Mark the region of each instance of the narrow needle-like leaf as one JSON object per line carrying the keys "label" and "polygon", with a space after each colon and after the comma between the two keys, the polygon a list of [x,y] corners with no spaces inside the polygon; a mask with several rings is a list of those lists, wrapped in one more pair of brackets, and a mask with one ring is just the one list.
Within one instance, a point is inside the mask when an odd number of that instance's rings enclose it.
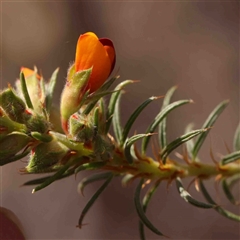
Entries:
{"label": "narrow needle-like leaf", "polygon": [[[45,177],[44,177],[32,180],[29,181],[24,183],[23,186],[27,186],[39,184],[43,183],[47,180],[51,178],[53,175]],[[74,169],[70,169],[66,171],[62,176],[55,180],[59,180],[67,177],[74,174]]]}
{"label": "narrow needle-like leaf", "polygon": [[[186,142],[186,144],[187,152],[190,157],[191,159],[192,157],[192,151],[194,147],[194,141],[195,140],[191,139],[190,140]],[[194,125],[195,124],[191,123],[190,124],[189,123],[185,129],[185,134],[186,134],[191,131],[193,130]]]}
{"label": "narrow needle-like leaf", "polygon": [[[222,215],[226,217],[235,221],[240,221],[240,216],[232,213],[233,212],[230,212],[224,209],[219,206],[215,207],[214,209]],[[202,181],[200,179],[199,183],[200,183],[199,185],[201,190],[203,194],[206,199],[210,204],[217,205],[213,200],[209,194]]]}
{"label": "narrow needle-like leaf", "polygon": [[44,134],[34,131],[32,131],[31,134],[32,137],[42,142],[48,142],[52,141],[53,137],[52,136],[48,134]]}
{"label": "narrow needle-like leaf", "polygon": [[86,104],[87,105],[83,112],[83,114],[88,115],[95,106],[99,100],[103,97],[107,95],[109,95],[117,91],[105,91],[107,92],[94,93],[93,96],[86,95],[85,99],[84,100],[84,104]]}
{"label": "narrow needle-like leaf", "polygon": [[238,202],[237,202],[232,194],[229,186],[226,179],[223,179],[222,182],[222,187],[225,194],[228,199],[232,204],[237,205],[240,203]]}
{"label": "narrow needle-like leaf", "polygon": [[[166,116],[161,122],[159,125],[159,141],[161,149],[162,149],[167,145],[166,132]],[[170,104],[170,101],[172,96],[177,88],[177,86],[174,86],[168,90],[164,98],[164,99],[161,110],[162,110]]]}
{"label": "narrow needle-like leaf", "polygon": [[106,164],[106,162],[100,161],[102,162],[97,162],[87,163],[83,164],[77,168],[76,168],[74,172],[75,172],[76,175],[79,171],[88,170],[98,169]]}
{"label": "narrow needle-like leaf", "polygon": [[46,187],[63,176],[63,174],[67,171],[70,166],[67,163],[66,165],[60,168],[55,174],[48,178],[41,184],[37,186],[37,187],[33,189],[32,193],[34,193]]}
{"label": "narrow needle-like leaf", "polygon": [[[226,100],[217,105],[217,106],[211,113],[205,122],[202,127],[202,129],[205,129],[213,126],[213,125],[217,119],[226,107],[230,101]],[[209,132],[209,131],[205,132],[204,132],[200,135],[198,137],[195,144],[193,149],[192,152],[193,160],[196,158],[199,151],[206,137]]]}
{"label": "narrow needle-like leaf", "polygon": [[22,92],[26,103],[28,107],[28,108],[33,109],[33,105],[30,98],[27,87],[25,77],[22,71],[20,74],[20,80]]}
{"label": "narrow needle-like leaf", "polygon": [[99,92],[105,91],[109,89],[110,87],[120,76],[115,76],[113,77],[104,83],[99,90]]}
{"label": "narrow needle-like leaf", "polygon": [[48,84],[46,85],[47,87],[46,95],[45,99],[46,109],[49,114],[51,107],[52,103],[53,95],[55,89],[57,76],[59,71],[59,68],[57,68],[53,73]]}
{"label": "narrow needle-like leaf", "polygon": [[234,151],[240,151],[240,122],[236,130],[234,137],[233,145],[234,149]]}
{"label": "narrow needle-like leaf", "polygon": [[176,179],[176,184],[178,191],[180,194],[180,195],[186,202],[191,204],[197,207],[202,208],[212,208],[216,207],[216,205],[204,203],[196,200],[185,190],[182,184],[182,182],[180,178],[178,176]]}
{"label": "narrow needle-like leaf", "polygon": [[105,128],[106,134],[109,130],[110,126],[113,120],[113,127],[116,138],[119,143],[122,138],[122,128],[120,122],[120,100],[122,92],[122,88],[128,84],[136,82],[136,81],[131,80],[127,80],[117,85],[117,87],[115,89],[116,92],[113,93],[110,99],[108,109],[107,115],[106,130]]}
{"label": "narrow needle-like leaf", "polygon": [[163,162],[165,164],[167,157],[172,151],[185,142],[202,133],[203,132],[207,131],[207,129],[198,129],[200,130],[195,130],[181,136],[170,143],[163,149],[162,150],[160,154]]}
{"label": "narrow needle-like leaf", "polygon": [[222,158],[221,163],[222,165],[226,165],[227,164],[235,161],[240,160],[240,151],[237,151],[226,155]]}
{"label": "narrow needle-like leaf", "polygon": [[104,190],[108,185],[112,179],[113,178],[113,174],[112,173],[104,183],[91,198],[86,205],[83,210],[80,216],[77,227],[81,228],[82,224],[82,222],[86,214],[91,207],[97,199],[99,196]]}
{"label": "narrow needle-like leaf", "polygon": [[105,173],[100,173],[92,175],[81,180],[78,185],[78,193],[81,193],[83,195],[84,188],[89,184],[94,182],[97,181],[106,179],[112,174],[109,172],[103,172]]}
{"label": "narrow needle-like leaf", "polygon": [[[155,118],[153,122],[151,123],[146,131],[146,133],[152,133],[154,132],[156,128],[160,123],[167,115],[168,114],[174,109],[188,103],[192,103],[192,100],[181,100],[170,104],[161,111],[160,112]],[[146,151],[149,141],[151,136],[147,136],[143,139],[142,144],[142,154],[144,155]]]}
{"label": "narrow needle-like leaf", "polygon": [[133,158],[131,152],[131,146],[138,140],[146,136],[151,135],[153,134],[138,134],[136,135],[135,135],[130,138],[126,141],[124,149],[124,153],[126,158],[130,164],[133,163]]}
{"label": "narrow needle-like leaf", "polygon": [[[147,208],[148,205],[153,195],[156,191],[160,183],[160,181],[157,181],[149,190],[144,197],[142,202],[142,206],[144,213],[146,212]],[[139,220],[139,231],[141,240],[145,240],[144,225],[141,220],[140,222]]]}
{"label": "narrow needle-like leaf", "polygon": [[68,169],[73,165],[80,162],[82,159],[83,158],[78,158],[71,161],[70,161],[63,166],[53,175],[47,179],[41,184],[37,186],[37,187],[33,189],[32,193],[34,193],[46,187],[55,181],[62,178],[64,175],[65,174],[66,174]]}
{"label": "narrow needle-like leaf", "polygon": [[14,156],[1,159],[0,160],[0,166],[2,166],[6,164],[11,163],[23,158],[29,154],[31,152],[28,150],[25,151],[19,154],[15,155]]}
{"label": "narrow needle-like leaf", "polygon": [[125,144],[124,143],[126,140],[130,130],[133,124],[141,112],[146,108],[148,104],[152,102],[152,101],[157,99],[160,97],[153,97],[155,96],[151,97],[145,101],[132,113],[130,118],[128,120],[123,130],[122,138],[121,140],[121,144]]}
{"label": "narrow needle-like leaf", "polygon": [[136,190],[135,194],[134,199],[135,206],[139,217],[143,224],[147,227],[153,232],[158,235],[163,236],[164,236],[149,220],[146,216],[142,206],[141,204],[140,195],[142,186],[144,179],[141,179],[140,182],[137,187]]}

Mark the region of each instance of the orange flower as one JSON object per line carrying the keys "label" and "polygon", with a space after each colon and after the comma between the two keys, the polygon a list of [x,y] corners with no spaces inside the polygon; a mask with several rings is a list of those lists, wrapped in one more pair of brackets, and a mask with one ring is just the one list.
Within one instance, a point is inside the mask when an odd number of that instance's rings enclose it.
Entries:
{"label": "orange flower", "polygon": [[87,85],[86,89],[91,93],[95,91],[100,88],[103,83],[104,83],[111,73],[114,67],[115,63],[115,50],[113,44],[111,40],[106,38],[99,39],[95,34],[91,32],[87,32],[79,37],[77,44],[75,62],[75,71],[77,72],[88,69],[92,67],[92,72]]}
{"label": "orange flower", "polygon": [[37,79],[38,79],[42,78],[37,74],[36,73],[34,70],[28,68],[22,67],[21,67],[20,71],[23,72],[25,78],[26,78],[35,74],[36,74]]}
{"label": "orange flower", "polygon": [[82,103],[82,98],[86,92],[92,93],[99,89],[107,79],[111,73],[114,67],[115,63],[115,52],[113,44],[111,40],[105,38],[99,39],[95,34],[91,32],[87,32],[79,37],[77,45],[76,52],[75,63],[69,68],[67,76],[67,81],[62,93],[60,106],[62,129],[68,134],[68,122],[71,115],[78,111]]}

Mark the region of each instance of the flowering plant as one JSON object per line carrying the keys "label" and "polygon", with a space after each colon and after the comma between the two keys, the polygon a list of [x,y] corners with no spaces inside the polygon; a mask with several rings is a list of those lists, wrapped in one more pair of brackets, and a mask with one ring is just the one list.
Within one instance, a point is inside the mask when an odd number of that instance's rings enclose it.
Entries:
{"label": "flowering plant", "polygon": [[[87,185],[96,181],[104,180],[103,184],[90,199],[80,216],[77,226],[81,228],[85,216],[90,208],[114,177],[122,177],[122,181],[125,185],[139,178],[139,183],[135,191],[134,200],[137,213],[139,217],[139,224],[140,238],[145,240],[144,227],[148,228],[158,235],[165,236],[151,223],[146,214],[146,207],[161,181],[175,182],[180,195],[186,202],[199,208],[214,209],[223,216],[235,221],[240,221],[240,216],[226,210],[214,201],[204,185],[204,181],[212,177],[222,182],[224,192],[229,200],[234,204],[238,204],[231,191],[233,185],[240,177],[240,123],[236,130],[232,152],[222,157],[221,161],[217,162],[212,153],[213,165],[202,163],[198,155],[200,149],[212,126],[228,104],[228,101],[223,101],[214,109],[205,122],[201,129],[193,130],[190,124],[186,129],[186,133],[171,142],[167,142],[166,119],[169,113],[175,109],[193,102],[188,99],[171,102],[171,98],[177,87],[172,87],[165,95],[161,109],[144,133],[128,136],[135,121],[148,105],[160,97],[151,97],[143,102],[133,112],[123,127],[120,118],[120,101],[124,88],[136,81],[128,80],[119,83],[114,90],[109,90],[112,84],[120,77],[116,76],[109,78],[115,66],[116,56],[113,44],[110,39],[99,39],[94,33],[88,32],[79,37],[77,45],[75,61],[69,68],[66,83],[61,96],[60,106],[52,105],[52,99],[58,71],[56,69],[47,83],[36,69],[21,68],[20,80],[17,80],[15,88],[9,87],[0,92],[0,164],[5,165],[28,156],[29,160],[27,166],[20,170],[24,173],[51,173],[51,175],[26,182],[24,185],[38,185],[33,189],[33,193],[46,187],[53,182],[70,176],[82,171],[97,169],[101,171],[84,179],[79,183],[78,190],[82,192]],[[193,198],[185,188],[182,179],[192,176],[196,184],[205,197],[207,202],[202,202]],[[153,147],[155,159],[147,155],[147,149],[151,139],[157,131],[159,147]],[[184,160],[185,164],[169,157],[172,152],[181,145],[183,146],[183,152],[177,155]],[[149,185],[149,189],[143,199],[140,198],[141,189]],[[141,148],[137,148],[136,141],[142,141]],[[111,96],[107,104],[103,99],[107,96]],[[110,130],[111,125],[113,129],[113,135]]]}

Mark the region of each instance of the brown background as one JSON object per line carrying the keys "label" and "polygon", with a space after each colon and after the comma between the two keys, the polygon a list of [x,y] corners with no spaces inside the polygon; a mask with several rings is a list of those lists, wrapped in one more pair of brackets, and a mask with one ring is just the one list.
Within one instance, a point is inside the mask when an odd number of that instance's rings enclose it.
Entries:
{"label": "brown background", "polygon": [[[101,1],[76,2],[38,1],[14,2],[6,1],[2,3],[2,44],[1,88],[7,87],[7,83],[13,84],[18,75],[21,66],[32,67],[36,64],[47,80],[56,67],[60,66],[55,102],[59,100],[60,93],[65,81],[66,71],[70,61],[74,60],[76,43],[79,35],[87,31],[93,31],[100,37],[110,37],[115,44],[117,55],[117,68],[120,67],[121,80],[130,79],[137,79],[142,81],[134,86],[129,86],[122,105],[122,116],[124,122],[139,103],[152,95],[163,95],[172,86],[176,84],[180,87],[172,100],[193,98],[195,104],[182,107],[169,115],[168,122],[168,139],[172,140],[183,133],[185,126],[190,122],[194,122],[196,129],[200,127],[212,109],[222,100],[230,99],[230,104],[211,132],[211,140],[207,139],[200,154],[204,162],[211,162],[209,153],[211,145],[217,157],[227,153],[224,141],[231,147],[234,132],[239,119],[239,1],[217,1],[213,2],[195,1]],[[21,176],[17,170],[26,164],[20,161],[1,168],[1,205],[12,210],[21,220],[27,239],[138,239],[138,219],[134,208],[133,199],[135,184],[126,188],[121,187],[120,179],[116,179],[98,200],[85,219],[89,225],[80,230],[75,227],[81,210],[89,198],[96,190],[99,184],[87,187],[84,198],[76,192],[77,182],[73,177],[53,184],[47,188],[33,195],[31,193],[31,187],[18,187],[33,176]],[[180,198],[174,183],[167,193],[166,183],[163,183],[149,206],[148,215],[151,221],[164,233],[175,239],[239,239],[240,235],[239,223],[226,219],[212,210],[202,210],[187,204]],[[161,106],[161,100],[151,104],[134,127],[139,133],[144,131]],[[239,208],[232,207],[220,190],[219,202],[228,209],[239,213]],[[208,186],[212,196],[217,196],[213,181],[209,181]],[[204,199],[192,186],[191,192],[198,200]],[[148,239],[158,239],[158,237],[146,229]],[[79,174],[77,179],[79,180],[87,174]],[[236,187],[236,194],[239,198],[239,191]],[[183,182],[187,186],[189,179]]]}

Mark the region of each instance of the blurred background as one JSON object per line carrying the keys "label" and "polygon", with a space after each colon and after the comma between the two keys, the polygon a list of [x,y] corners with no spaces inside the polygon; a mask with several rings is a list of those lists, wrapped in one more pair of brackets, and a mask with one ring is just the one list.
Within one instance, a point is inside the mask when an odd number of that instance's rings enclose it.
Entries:
{"label": "blurred background", "polygon": [[[122,106],[122,121],[124,122],[135,108],[148,97],[164,95],[168,89],[174,85],[179,87],[172,100],[193,99],[195,103],[181,107],[170,114],[168,120],[168,141],[182,135],[187,124],[191,122],[195,122],[195,128],[200,128],[210,112],[221,100],[230,99],[230,104],[212,130],[201,151],[200,156],[204,162],[211,163],[210,148],[214,151],[216,158],[227,153],[225,143],[232,149],[233,136],[239,120],[240,87],[239,82],[239,1],[210,2],[200,1],[170,1],[166,2],[158,1],[79,1],[75,2],[41,1],[4,1],[1,5],[2,21],[1,26],[1,89],[6,87],[9,82],[12,86],[19,75],[19,68],[23,66],[32,68],[35,64],[47,80],[56,68],[60,66],[55,102],[59,101],[60,94],[65,82],[66,73],[70,62],[74,61],[76,43],[79,35],[88,31],[93,31],[100,37],[107,37],[113,40],[117,53],[116,69],[120,68],[121,80],[130,79],[142,81],[127,87]],[[84,219],[87,224],[80,230],[75,227],[81,212],[87,201],[102,183],[87,186],[84,197],[76,192],[79,179],[91,173],[78,174],[76,181],[73,177],[54,183],[45,189],[32,195],[30,187],[19,187],[25,182],[38,176],[21,176],[17,170],[26,165],[23,161],[1,167],[1,205],[15,213],[21,222],[27,239],[139,239],[138,230],[138,218],[134,207],[133,198],[136,182],[124,189],[121,185],[120,178],[115,179],[101,196]],[[226,219],[213,210],[202,210],[187,204],[178,195],[174,182],[168,192],[164,181],[149,206],[148,213],[149,219],[165,234],[174,239],[240,239],[239,223]],[[160,99],[149,106],[133,128],[139,133],[143,132],[158,112],[163,101]],[[214,187],[214,181],[210,180],[207,185],[210,192],[221,205],[238,214],[240,209],[232,206],[219,189],[219,196]],[[205,200],[192,186],[190,193],[199,200]],[[159,237],[146,230],[147,239],[159,239]],[[239,198],[240,192],[236,186],[235,193]],[[185,179],[183,185],[188,186],[189,180]]]}

